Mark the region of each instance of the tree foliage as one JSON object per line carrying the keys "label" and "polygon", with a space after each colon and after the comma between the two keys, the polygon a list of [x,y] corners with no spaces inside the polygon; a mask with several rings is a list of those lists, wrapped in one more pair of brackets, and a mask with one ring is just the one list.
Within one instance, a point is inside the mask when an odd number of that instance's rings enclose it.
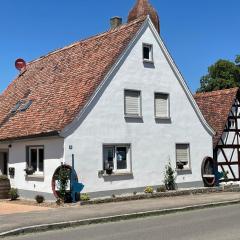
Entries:
{"label": "tree foliage", "polygon": [[165,167],[164,179],[164,183],[167,190],[175,190],[176,188],[176,179],[175,172],[172,167],[170,161]]}
{"label": "tree foliage", "polygon": [[237,55],[235,62],[233,62],[226,60],[219,60],[208,68],[208,74],[202,77],[200,81],[201,87],[196,91],[199,92],[207,92],[211,91],[216,90],[226,89],[234,87],[240,87],[240,55]]}

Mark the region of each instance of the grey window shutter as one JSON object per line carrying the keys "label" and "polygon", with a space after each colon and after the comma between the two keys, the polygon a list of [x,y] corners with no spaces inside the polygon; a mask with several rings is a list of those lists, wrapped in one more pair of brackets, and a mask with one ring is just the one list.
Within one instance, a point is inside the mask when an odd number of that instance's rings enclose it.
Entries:
{"label": "grey window shutter", "polygon": [[168,94],[156,93],[155,96],[155,116],[157,117],[164,118],[168,118],[169,116],[169,109],[168,98]]}
{"label": "grey window shutter", "polygon": [[136,91],[126,90],[125,93],[125,114],[127,115],[140,116],[141,112],[141,108],[140,103],[141,102],[140,97],[140,91]]}
{"label": "grey window shutter", "polygon": [[186,163],[190,162],[189,161],[189,145],[187,144],[177,144],[176,149],[176,154],[177,162]]}

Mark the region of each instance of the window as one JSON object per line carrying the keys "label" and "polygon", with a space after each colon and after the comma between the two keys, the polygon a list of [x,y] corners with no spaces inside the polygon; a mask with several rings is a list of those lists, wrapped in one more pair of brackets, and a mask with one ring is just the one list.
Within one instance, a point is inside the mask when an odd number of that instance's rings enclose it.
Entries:
{"label": "window", "polygon": [[114,172],[120,172],[122,171],[127,172],[125,171],[130,172],[131,170],[130,164],[131,166],[130,159],[130,145],[105,145],[107,146],[103,146],[103,164],[104,170],[108,170],[110,169]]}
{"label": "window", "polygon": [[22,112],[26,111],[31,105],[32,104],[32,100],[30,100],[22,106],[20,110]]}
{"label": "window", "polygon": [[11,113],[16,113],[20,106],[21,106],[22,102],[23,101],[18,101],[14,107],[12,108]]}
{"label": "window", "polygon": [[170,118],[169,107],[169,96],[168,94],[160,93],[155,93],[155,117],[158,118]]}
{"label": "window", "polygon": [[190,148],[189,144],[176,144],[176,165],[178,170],[190,169]]}
{"label": "window", "polygon": [[124,94],[125,102],[125,116],[132,117],[141,117],[141,93],[140,91],[132,90],[125,90]]}
{"label": "window", "polygon": [[153,62],[153,46],[149,44],[143,44],[143,61],[152,62]]}
{"label": "window", "polygon": [[235,120],[233,119],[229,119],[228,122],[228,128],[230,129],[234,129],[235,127]]}
{"label": "window", "polygon": [[34,169],[35,173],[43,173],[44,169],[44,147],[40,146],[30,146],[32,147],[27,147],[27,163],[28,167],[32,167]]}

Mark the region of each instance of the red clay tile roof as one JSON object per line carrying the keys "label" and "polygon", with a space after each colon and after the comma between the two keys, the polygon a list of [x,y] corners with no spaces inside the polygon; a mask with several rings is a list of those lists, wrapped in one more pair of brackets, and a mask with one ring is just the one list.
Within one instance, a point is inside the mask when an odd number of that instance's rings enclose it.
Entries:
{"label": "red clay tile roof", "polygon": [[213,138],[213,143],[214,147],[217,145],[223,132],[231,109],[238,92],[239,88],[231,88],[233,89],[220,90],[211,92],[201,93],[195,94],[194,97],[199,107],[205,118],[212,128],[216,131],[216,135]]}
{"label": "red clay tile roof", "polygon": [[[55,134],[66,126],[71,123],[87,102],[121,54],[126,48],[141,27],[147,17],[143,17],[102,34],[76,43],[62,49],[58,50],[28,64],[25,72],[19,75],[8,87],[1,96],[0,109],[0,140],[5,140],[33,136]],[[11,111],[20,99],[25,103],[32,99],[32,105],[24,112],[19,111],[15,114],[11,114]]]}

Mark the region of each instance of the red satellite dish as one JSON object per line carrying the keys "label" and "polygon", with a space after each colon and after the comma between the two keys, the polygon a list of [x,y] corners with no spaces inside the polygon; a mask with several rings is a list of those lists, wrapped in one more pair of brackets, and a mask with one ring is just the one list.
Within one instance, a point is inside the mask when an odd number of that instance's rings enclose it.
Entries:
{"label": "red satellite dish", "polygon": [[17,70],[21,71],[26,68],[26,63],[22,58],[21,60],[20,58],[15,61],[15,66]]}

